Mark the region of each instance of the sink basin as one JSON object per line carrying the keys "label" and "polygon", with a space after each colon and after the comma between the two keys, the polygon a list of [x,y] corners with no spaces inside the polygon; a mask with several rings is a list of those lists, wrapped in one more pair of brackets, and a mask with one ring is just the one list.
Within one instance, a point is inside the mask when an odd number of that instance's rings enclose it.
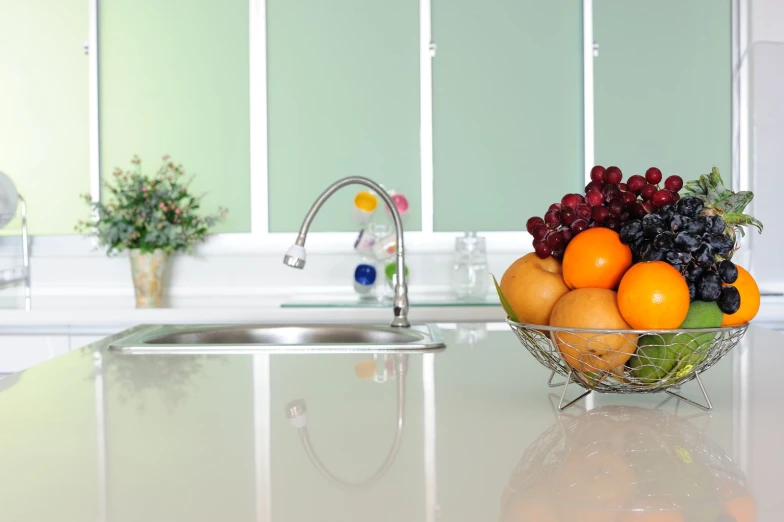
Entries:
{"label": "sink basin", "polygon": [[324,352],[391,351],[402,352],[443,350],[445,346],[437,328],[427,325],[420,325],[407,328],[398,328],[382,326],[348,325],[229,325],[191,326],[154,326],[146,327],[112,343],[109,348],[125,352],[140,353],[254,353],[262,351],[283,353],[298,352]]}

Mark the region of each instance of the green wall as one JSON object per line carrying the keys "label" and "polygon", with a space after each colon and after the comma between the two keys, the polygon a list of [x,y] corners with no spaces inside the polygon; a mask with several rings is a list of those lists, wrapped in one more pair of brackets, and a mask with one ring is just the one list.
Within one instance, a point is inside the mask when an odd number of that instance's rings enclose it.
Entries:
{"label": "green wall", "polygon": [[729,182],[731,173],[731,4],[729,0],[594,0],[594,38],[599,44],[599,56],[595,58],[595,115],[596,163],[605,165],[616,164],[628,175],[643,172],[652,165],[659,166],[665,175],[678,174],[687,180],[708,172],[715,163]]}
{"label": "green wall", "polygon": [[582,163],[582,3],[578,0],[543,2],[535,0],[498,0],[483,3],[466,0],[433,0],[433,37],[438,46],[437,55],[433,61],[434,176],[435,230],[440,231],[485,230],[522,230],[531,214],[543,214],[550,202],[559,201],[564,193],[576,191],[583,186]]}
{"label": "green wall", "polygon": [[[34,1],[0,0],[0,170],[9,176],[28,203],[30,230],[37,234],[53,234],[72,233],[77,220],[90,214],[77,195],[89,192],[88,101],[88,56],[84,54],[83,45],[88,36],[88,18],[87,3],[82,0],[38,0]],[[19,230],[18,220],[2,230],[4,234]]]}
{"label": "green wall", "polygon": [[196,175],[192,186],[195,193],[207,192],[201,207],[206,212],[214,212],[220,204],[229,208],[229,217],[214,230],[220,232],[250,232],[249,111],[249,55],[248,0],[202,0],[196,3],[185,0],[113,0],[100,5],[100,61],[102,174],[106,180],[116,166],[128,167],[131,156],[138,153],[148,171],[153,172],[164,154],[183,164],[187,172]]}
{"label": "green wall", "polygon": [[[411,206],[406,225],[407,230],[420,230],[419,163],[419,37],[418,2],[414,0],[389,1],[385,0],[267,0],[270,228],[272,232],[296,231],[309,207],[322,190],[336,179],[350,175],[367,176],[406,195]],[[358,189],[345,189],[327,204],[314,222],[313,230],[351,231],[358,228],[352,219],[352,199]]]}

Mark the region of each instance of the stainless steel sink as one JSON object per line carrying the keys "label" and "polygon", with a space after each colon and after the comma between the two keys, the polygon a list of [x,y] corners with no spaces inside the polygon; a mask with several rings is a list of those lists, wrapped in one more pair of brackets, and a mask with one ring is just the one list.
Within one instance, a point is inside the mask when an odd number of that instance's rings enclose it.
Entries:
{"label": "stainless steel sink", "polygon": [[256,353],[260,351],[284,353],[299,352],[371,352],[378,351],[415,352],[443,350],[445,346],[437,328],[429,325],[420,325],[407,328],[357,325],[243,325],[231,326],[222,325],[218,326],[154,326],[146,327],[110,344],[111,349],[134,353]]}

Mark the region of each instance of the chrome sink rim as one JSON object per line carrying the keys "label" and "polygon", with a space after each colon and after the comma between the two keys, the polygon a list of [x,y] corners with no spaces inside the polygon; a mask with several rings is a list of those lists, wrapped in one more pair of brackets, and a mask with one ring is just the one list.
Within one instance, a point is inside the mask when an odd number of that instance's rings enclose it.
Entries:
{"label": "chrome sink rim", "polygon": [[[382,325],[336,324],[221,324],[219,325],[183,325],[147,326],[125,337],[119,339],[109,344],[109,350],[132,354],[243,354],[266,353],[347,353],[358,352],[367,353],[380,352],[389,353],[436,352],[446,348],[438,328],[434,325],[415,325],[409,328],[398,328]],[[407,337],[411,340],[391,342],[309,342],[293,344],[267,342],[263,343],[243,342],[217,343],[183,342],[171,343],[153,342],[158,339],[178,335],[246,331],[258,330],[268,332],[287,328],[300,329],[370,332]]]}

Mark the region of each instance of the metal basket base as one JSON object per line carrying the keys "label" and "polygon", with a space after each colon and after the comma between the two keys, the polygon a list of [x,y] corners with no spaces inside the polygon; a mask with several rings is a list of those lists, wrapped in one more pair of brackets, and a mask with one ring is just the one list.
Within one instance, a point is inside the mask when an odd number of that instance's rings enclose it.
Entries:
{"label": "metal basket base", "polygon": [[[547,382],[549,387],[553,388],[563,386],[558,406],[558,411],[564,411],[592,393],[594,390],[590,389],[586,389],[583,393],[565,404],[567,389],[572,382],[579,384],[579,381],[570,369],[565,382],[553,383],[556,372],[553,370]],[[704,404],[688,398],[670,389],[665,389],[664,392],[676,398],[703,410],[708,411],[712,409],[712,404],[703,384],[700,379],[699,374],[695,374],[694,378],[698,384],[700,390],[704,399]],[[680,389],[680,386],[674,386],[673,389]]]}

